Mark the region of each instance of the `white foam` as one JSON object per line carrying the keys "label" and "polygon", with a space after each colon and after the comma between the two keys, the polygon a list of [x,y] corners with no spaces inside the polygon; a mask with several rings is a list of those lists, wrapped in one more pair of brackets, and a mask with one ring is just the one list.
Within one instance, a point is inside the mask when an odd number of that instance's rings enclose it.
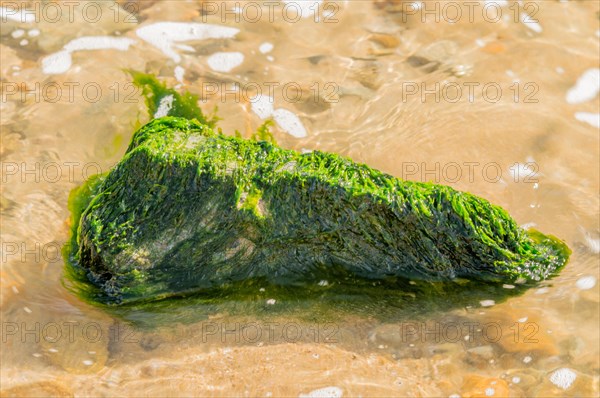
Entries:
{"label": "white foam", "polygon": [[568,368],[561,368],[552,373],[550,380],[553,384],[562,389],[565,390],[569,389],[575,380],[577,376],[575,372]]}
{"label": "white foam", "polygon": [[71,41],[64,46],[62,50],[47,56],[42,59],[42,69],[44,74],[58,74],[66,72],[72,66],[72,59],[71,52],[86,50],[113,49],[125,51],[136,41],[126,38],[118,38],[107,36],[88,36],[78,38]]}
{"label": "white foam", "polygon": [[596,284],[596,278],[593,276],[586,276],[579,278],[576,282],[576,287],[581,290],[588,290],[593,288]]}
{"label": "white foam", "polygon": [[600,68],[590,68],[583,73],[578,79],[574,87],[568,90],[566,97],[566,101],[570,104],[575,104],[585,102],[595,98],[600,90]]}
{"label": "white foam", "polygon": [[598,128],[600,128],[600,114],[598,113],[582,112],[576,112],[575,114],[575,118],[579,121],[587,123],[592,126]]}
{"label": "white foam", "polygon": [[49,55],[42,59],[42,69],[45,74],[60,74],[65,72],[71,67],[72,61],[71,53],[63,50]]}
{"label": "white foam", "polygon": [[508,168],[513,176],[513,181],[518,182],[525,181],[532,178],[534,178],[539,174],[527,163],[534,163],[533,161],[526,163],[517,163]]}
{"label": "white foam", "polygon": [[537,33],[541,33],[543,29],[542,28],[540,24],[534,19],[526,13],[524,12],[522,13],[521,14],[521,22],[525,24],[525,26]]}
{"label": "white foam", "polygon": [[15,29],[11,34],[12,37],[14,38],[18,38],[22,37],[25,33],[26,32],[22,29]]}
{"label": "white foam", "polygon": [[298,398],[340,398],[343,396],[343,392],[341,388],[335,386],[331,386],[311,391],[307,394],[300,394]]}
{"label": "white foam", "polygon": [[4,7],[0,7],[0,19],[3,23],[10,20],[22,23],[31,23],[35,22],[35,16],[33,12],[27,12],[24,10],[19,10],[11,9]]}
{"label": "white foam", "polygon": [[265,54],[270,52],[273,50],[274,46],[272,43],[268,42],[263,42],[259,47],[259,51],[263,54]]}
{"label": "white foam", "polygon": [[495,3],[496,5],[500,7],[504,7],[508,6],[508,0],[485,0],[485,5],[490,5]]}
{"label": "white foam", "polygon": [[[284,0],[284,3],[288,5],[294,5],[289,7],[290,10],[292,9],[298,10],[302,18],[307,18],[315,14],[315,11],[318,11],[323,0]],[[291,13],[291,11],[287,11]]]}
{"label": "white foam", "polygon": [[273,98],[269,96],[257,95],[250,99],[252,111],[262,119],[272,117],[279,127],[280,129],[297,138],[303,138],[307,136],[307,132],[304,126],[296,114],[288,110],[281,108],[274,110],[273,102]]}
{"label": "white foam", "polygon": [[252,111],[256,114],[262,119],[266,119],[272,115],[274,111],[273,104],[273,98],[269,96],[260,95],[256,95],[250,99]]}
{"label": "white foam", "polygon": [[124,51],[128,50],[129,46],[135,42],[134,40],[126,38],[119,38],[108,36],[85,36],[73,40],[66,44],[63,49],[70,52],[85,50],[115,49],[117,50]]}
{"label": "white foam", "polygon": [[239,29],[217,25],[198,23],[170,22],[160,22],[144,26],[136,30],[136,34],[142,39],[160,50],[166,55],[171,58],[176,62],[180,62],[181,57],[174,49],[174,44],[180,42],[197,40],[214,39],[232,38],[239,33]]}
{"label": "white foam", "polygon": [[159,106],[157,110],[154,115],[154,118],[158,118],[162,117],[167,116],[169,111],[171,110],[173,105],[174,97],[173,95],[169,95],[162,98],[159,104]]}
{"label": "white foam", "polygon": [[215,71],[222,72],[229,72],[236,67],[242,64],[244,60],[244,55],[239,52],[218,52],[213,54],[208,58],[207,62],[210,68]]}
{"label": "white foam", "polygon": [[273,117],[278,126],[284,131],[293,136],[297,138],[302,138],[307,136],[306,130],[299,118],[292,112],[285,109],[278,109],[273,112]]}
{"label": "white foam", "polygon": [[597,254],[600,253],[600,239],[596,239],[592,237],[588,234],[586,232],[585,237],[586,243],[592,252]]}
{"label": "white foam", "polygon": [[185,69],[178,65],[174,69],[174,75],[177,81],[178,81],[181,83],[183,83],[183,78],[185,73]]}

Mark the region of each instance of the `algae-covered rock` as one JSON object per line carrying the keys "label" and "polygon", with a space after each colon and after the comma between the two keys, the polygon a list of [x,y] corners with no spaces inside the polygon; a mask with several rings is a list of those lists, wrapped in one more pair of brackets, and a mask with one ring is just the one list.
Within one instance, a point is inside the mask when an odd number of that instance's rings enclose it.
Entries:
{"label": "algae-covered rock", "polygon": [[338,155],[316,151],[304,154],[282,149],[272,143],[226,136],[195,120],[168,116],[153,120],[136,132],[124,157],[108,174],[89,182],[79,193],[81,215],[77,214],[76,248],[73,257],[77,267],[115,303],[154,299],[197,292],[227,284],[255,278],[277,285],[300,285],[308,281],[351,277],[379,280],[402,277],[429,280],[474,279],[486,281],[537,281],[553,275],[566,263],[569,249],[556,238],[533,231],[523,231],[504,210],[481,198],[440,185],[403,181]]}

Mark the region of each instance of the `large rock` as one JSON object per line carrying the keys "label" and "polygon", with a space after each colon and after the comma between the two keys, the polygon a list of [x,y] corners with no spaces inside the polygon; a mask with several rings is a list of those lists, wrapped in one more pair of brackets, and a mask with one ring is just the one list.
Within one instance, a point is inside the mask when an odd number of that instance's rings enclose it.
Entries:
{"label": "large rock", "polygon": [[304,154],[282,149],[268,142],[247,140],[216,133],[198,121],[168,116],[152,121],[136,132],[123,160],[106,175],[89,182],[76,198],[82,213],[75,214],[78,225],[74,258],[77,265],[115,304],[191,293],[237,281],[255,279],[279,285],[297,285],[309,281],[352,277],[381,280],[397,277],[432,280],[449,280],[460,277],[488,281],[537,281],[553,275],[565,264],[570,250],[558,239],[532,231],[523,231],[505,211],[481,198],[440,185],[403,181],[338,155],[315,151]]}

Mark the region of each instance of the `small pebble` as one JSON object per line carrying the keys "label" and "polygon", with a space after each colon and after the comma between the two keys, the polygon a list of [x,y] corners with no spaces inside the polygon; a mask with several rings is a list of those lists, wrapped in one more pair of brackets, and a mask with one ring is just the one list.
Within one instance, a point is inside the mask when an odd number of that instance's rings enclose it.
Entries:
{"label": "small pebble", "polygon": [[83,360],[82,362],[84,365],[89,366],[93,365],[94,362],[91,360]]}
{"label": "small pebble", "polygon": [[32,310],[31,309],[27,307],[23,307],[24,311],[30,314],[32,313]]}
{"label": "small pebble", "polygon": [[531,356],[527,356],[523,358],[523,362],[526,363],[526,364],[531,362],[532,361],[532,357]]}
{"label": "small pebble", "polygon": [[268,299],[266,302],[267,305],[274,305],[276,302],[276,300],[274,299]]}

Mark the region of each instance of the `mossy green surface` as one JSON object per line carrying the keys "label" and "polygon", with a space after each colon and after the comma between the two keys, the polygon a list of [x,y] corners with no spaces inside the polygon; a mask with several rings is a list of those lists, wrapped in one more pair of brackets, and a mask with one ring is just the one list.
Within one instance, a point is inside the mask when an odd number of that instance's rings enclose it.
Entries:
{"label": "mossy green surface", "polygon": [[522,230],[504,210],[481,198],[440,185],[403,181],[338,155],[316,151],[304,154],[282,149],[270,142],[249,140],[219,134],[197,120],[167,116],[150,122],[135,133],[123,160],[89,189],[80,218],[75,216],[76,240],[71,256],[76,270],[103,292],[99,300],[112,303],[137,302],[209,291],[251,280],[259,280],[269,285],[301,288],[322,280],[395,281],[399,278],[429,281],[450,281],[458,278],[505,283],[537,281],[550,277],[563,267],[570,253],[566,245],[554,237]]}

